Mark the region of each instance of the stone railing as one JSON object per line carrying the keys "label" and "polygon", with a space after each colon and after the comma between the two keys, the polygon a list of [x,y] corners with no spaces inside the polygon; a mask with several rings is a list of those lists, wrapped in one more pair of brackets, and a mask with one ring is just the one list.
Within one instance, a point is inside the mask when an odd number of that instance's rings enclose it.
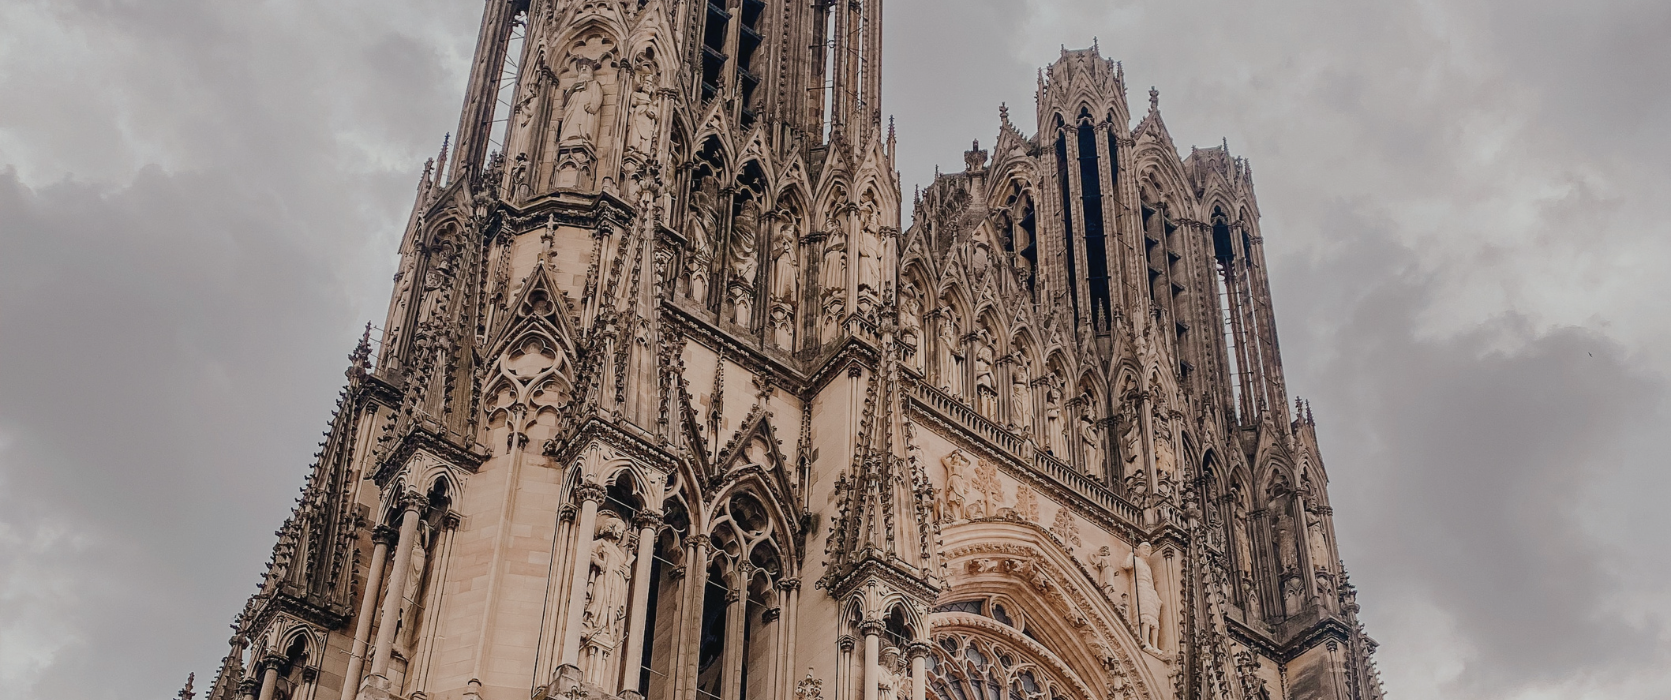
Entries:
{"label": "stone railing", "polygon": [[994,423],[966,404],[925,383],[917,383],[915,393],[919,401],[939,414],[982,438],[991,445],[1013,456],[1018,460],[1025,461],[1023,450],[1025,441]]}
{"label": "stone railing", "polygon": [[1060,483],[1131,524],[1142,525],[1141,511],[1136,507],[1095,481],[1073,469],[1065,463],[1043,452],[1035,452],[1033,463],[1037,470],[1050,476]]}
{"label": "stone railing", "polygon": [[913,399],[920,405],[993,448],[1012,457],[1016,463],[1031,466],[1034,471],[1049,478],[1131,525],[1140,527],[1144,524],[1141,510],[1094,480],[1080,473],[1064,462],[1036,448],[1022,437],[999,426],[965,403],[925,383],[915,384]]}

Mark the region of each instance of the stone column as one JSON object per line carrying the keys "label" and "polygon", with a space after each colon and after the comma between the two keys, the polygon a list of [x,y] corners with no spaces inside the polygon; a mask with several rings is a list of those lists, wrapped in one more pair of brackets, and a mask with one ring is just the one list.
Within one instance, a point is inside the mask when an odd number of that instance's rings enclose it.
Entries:
{"label": "stone column", "polygon": [[911,643],[908,648],[908,652],[910,659],[910,670],[912,687],[909,700],[926,700],[926,659],[931,650],[928,644],[919,641]]}
{"label": "stone column", "polygon": [[279,673],[278,668],[284,661],[283,657],[276,655],[269,655],[263,660],[264,669],[261,676],[262,679],[258,695],[258,700],[273,700]]}
{"label": "stone column", "polygon": [[684,589],[682,595],[683,603],[678,612],[681,618],[677,650],[674,660],[673,671],[677,700],[696,700],[696,680],[702,620],[702,612],[707,583],[707,561],[710,545],[709,537],[705,535],[690,536],[686,552]]}
{"label": "stone column", "polygon": [[861,700],[878,700],[880,637],[882,629],[882,623],[878,620],[871,619],[864,622],[859,626],[864,640],[864,651]]}
{"label": "stone column", "polygon": [[776,651],[780,660],[778,666],[780,670],[779,698],[792,698],[796,680],[794,671],[796,658],[795,649],[797,610],[800,581],[794,577],[778,581],[778,587],[784,598],[784,620],[781,646]]}
{"label": "stone column", "polygon": [[375,649],[370,674],[385,678],[392,653],[392,644],[399,622],[401,593],[405,588],[411,556],[422,509],[426,503],[423,497],[413,492],[401,496],[403,512],[390,575],[387,588],[388,594],[384,596],[382,615],[375,643]]}
{"label": "stone column", "polygon": [[639,686],[648,613],[649,595],[655,548],[655,538],[661,523],[660,513],[643,512],[635,520],[639,530],[630,611],[629,628],[622,657],[622,677],[620,681],[621,694],[631,693],[635,696],[641,696],[642,690]]}
{"label": "stone column", "polygon": [[721,684],[721,697],[727,700],[735,700],[741,697],[742,677],[744,662],[747,653],[745,635],[747,623],[747,567],[739,567],[727,597],[725,644],[722,662],[723,674]]}
{"label": "stone column", "polygon": [[344,676],[344,696],[349,695],[357,690],[364,664],[371,626],[375,613],[390,542],[396,537],[394,531],[385,525],[374,528],[373,537],[375,545],[367,575],[366,583],[356,621],[355,633],[352,644],[347,669]]}
{"label": "stone column", "polygon": [[580,501],[580,512],[575,531],[575,544],[570,558],[571,578],[570,596],[567,607],[567,620],[564,632],[560,665],[578,668],[587,579],[590,569],[591,549],[595,533],[597,510],[606,493],[604,488],[594,483],[583,483],[575,488],[575,498]]}

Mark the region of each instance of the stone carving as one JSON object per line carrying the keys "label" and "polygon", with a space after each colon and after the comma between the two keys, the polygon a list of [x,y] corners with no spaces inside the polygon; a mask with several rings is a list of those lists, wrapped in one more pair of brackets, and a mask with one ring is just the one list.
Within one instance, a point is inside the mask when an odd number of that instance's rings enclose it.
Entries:
{"label": "stone carving", "polygon": [[690,249],[687,270],[690,297],[699,302],[707,300],[708,280],[713,252],[714,237],[718,228],[717,195],[717,182],[712,178],[703,178],[693,190],[690,196],[690,210],[688,230]]}
{"label": "stone carving", "polygon": [[629,99],[629,132],[628,149],[648,157],[653,151],[653,145],[657,129],[658,112],[655,105],[654,96],[656,78],[653,65],[646,63],[641,64],[635,76],[635,89]]}
{"label": "stone carving", "polygon": [[1139,639],[1145,650],[1157,654],[1160,650],[1160,633],[1159,626],[1161,617],[1162,603],[1156,586],[1152,569],[1146,558],[1152,553],[1152,546],[1145,542],[1138,545],[1130,559],[1120,568],[1131,573],[1138,615]]}
{"label": "stone carving", "polygon": [[967,455],[961,450],[955,450],[942,459],[942,464],[946,471],[946,478],[941,521],[946,522],[981,517],[980,502],[971,503],[971,495],[975,480],[971,474],[971,463]]}
{"label": "stone carving", "polygon": [[621,640],[634,555],[627,550],[625,526],[618,518],[611,515],[600,519],[591,551],[588,587],[589,593],[583,615],[583,635],[586,646],[582,661],[583,671],[589,682],[601,686],[606,680],[608,662]]}
{"label": "stone carving", "polygon": [[1330,571],[1330,560],[1328,543],[1324,532],[1322,516],[1317,507],[1308,506],[1305,511],[1308,547],[1312,566],[1319,571]]}
{"label": "stone carving", "polygon": [[568,90],[559,139],[559,146],[565,148],[593,145],[604,97],[603,89],[596,78],[595,71],[599,66],[589,59],[581,58],[576,61],[577,78]]}
{"label": "stone carving", "polygon": [[955,314],[949,307],[940,310],[938,337],[940,388],[955,397],[962,396],[962,383],[963,356],[959,338],[958,323]]}
{"label": "stone carving", "polygon": [[794,350],[796,312],[800,304],[799,222],[794,213],[788,210],[780,212],[771,246],[771,304],[769,318],[772,343],[781,349]]}
{"label": "stone carving", "polygon": [[1118,572],[1119,568],[1118,564],[1112,560],[1112,552],[1109,546],[1103,545],[1090,558],[1090,565],[1095,574],[1096,585],[1112,600],[1115,598],[1114,579]]}
{"label": "stone carving", "polygon": [[991,345],[990,334],[983,328],[975,343],[974,364],[976,391],[976,407],[978,412],[990,418],[995,417],[996,409],[996,388],[993,370],[994,354]]}
{"label": "stone carving", "polygon": [[826,295],[834,292],[838,293],[845,290],[847,278],[847,235],[833,213],[827,215],[824,227],[825,237],[823,253],[823,263],[821,271],[821,287]]}
{"label": "stone carving", "polygon": [[814,677],[812,668],[809,667],[806,676],[798,682],[795,691],[795,700],[823,700],[822,691],[822,680]]}
{"label": "stone carving", "polygon": [[982,511],[978,517],[994,517],[1004,506],[1004,499],[1001,481],[998,476],[996,464],[981,462],[975,468],[976,477],[974,481],[975,490],[982,496]]}
{"label": "stone carving", "polygon": [[1100,432],[1096,422],[1089,412],[1091,409],[1088,400],[1086,410],[1079,415],[1078,435],[1082,446],[1082,451],[1086,473],[1094,475],[1098,474],[1105,468],[1102,453]]}
{"label": "stone carving", "polygon": [[879,212],[875,203],[868,199],[860,206],[860,216],[861,228],[858,241],[859,269],[859,286],[861,290],[868,290],[873,297],[879,294],[882,276],[882,266],[883,244],[880,231]]}
{"label": "stone carving", "polygon": [[921,373],[923,369],[923,360],[926,349],[923,345],[921,301],[918,299],[916,286],[906,282],[901,289],[899,312],[899,337],[902,343],[911,349],[909,363],[911,367]]}
{"label": "stone carving", "polygon": [[1046,389],[1045,406],[1045,432],[1046,450],[1049,454],[1065,461],[1069,458],[1066,449],[1066,426],[1062,416],[1062,394],[1053,381]]}
{"label": "stone carving", "polygon": [[760,221],[759,205],[750,197],[743,199],[733,220],[728,255],[733,277],[730,284],[731,300],[734,311],[734,322],[743,326],[752,326],[754,287],[758,265],[758,254],[757,250]]}
{"label": "stone carving", "polygon": [[896,646],[890,645],[881,650],[877,671],[878,700],[907,700],[910,696],[908,685],[909,677],[906,671],[903,655]]}
{"label": "stone carving", "polygon": [[1050,531],[1070,547],[1077,547],[1083,544],[1080,536],[1077,521],[1066,507],[1058,509],[1051,527]]}
{"label": "stone carving", "polygon": [[1038,522],[1040,516],[1038,503],[1033,489],[1026,484],[1018,484],[1016,488],[1016,497],[1013,511],[1015,515],[1029,522]]}
{"label": "stone carving", "polygon": [[1032,393],[1030,387],[1030,367],[1019,353],[1011,373],[1010,400],[1011,423],[1018,432],[1027,433],[1033,430]]}

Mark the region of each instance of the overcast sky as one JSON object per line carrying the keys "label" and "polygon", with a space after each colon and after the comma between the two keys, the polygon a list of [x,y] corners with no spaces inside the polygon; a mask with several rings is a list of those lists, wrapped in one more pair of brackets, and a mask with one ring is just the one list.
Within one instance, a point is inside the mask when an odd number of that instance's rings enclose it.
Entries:
{"label": "overcast sky", "polygon": [[[1662,444],[1671,416],[1667,185],[1671,183],[1671,4],[1660,0],[1376,0],[1146,1],[895,0],[887,7],[885,112],[897,115],[905,193],[940,166],[956,171],[970,139],[994,140],[1000,101],[1029,132],[1037,67],[1096,39],[1105,55],[1123,60],[1138,115],[1150,84],[1178,146],[1228,144],[1253,162],[1290,392],[1313,400],[1341,541],[1389,689],[1396,699],[1671,699],[1671,474]],[[0,0],[0,699],[170,698],[192,670],[206,686],[227,646],[228,625],[254,587],[326,422],[359,327],[384,315],[399,236],[421,165],[456,123],[480,0]]]}

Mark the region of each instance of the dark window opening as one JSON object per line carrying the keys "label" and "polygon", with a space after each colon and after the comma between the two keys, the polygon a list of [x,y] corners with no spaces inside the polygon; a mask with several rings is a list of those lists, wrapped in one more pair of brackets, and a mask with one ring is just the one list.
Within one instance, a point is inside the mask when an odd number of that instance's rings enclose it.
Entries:
{"label": "dark window opening", "polygon": [[765,8],[765,2],[761,0],[742,0],[737,55],[737,76],[742,108],[741,121],[744,128],[751,126],[756,118],[754,96],[761,79],[753,69],[752,60],[762,43],[759,22]]}
{"label": "dark window opening", "polygon": [[719,4],[710,0],[706,7],[702,48],[702,74],[701,99],[705,102],[714,98],[718,94],[722,73],[727,57],[724,51],[730,14]]}
{"label": "dark window opening", "polygon": [[1075,257],[1074,232],[1072,213],[1072,198],[1068,172],[1066,131],[1059,131],[1056,147],[1056,157],[1058,184],[1060,192],[1067,275],[1067,287],[1075,320],[1080,319],[1079,302],[1077,294],[1077,275]]}
{"label": "dark window opening", "polygon": [[1084,235],[1087,255],[1088,283],[1091,306],[1091,324],[1094,331],[1105,332],[1111,328],[1111,305],[1101,198],[1101,189],[1096,132],[1089,123],[1082,123],[1078,129],[1078,145],[1083,214],[1085,225]]}

